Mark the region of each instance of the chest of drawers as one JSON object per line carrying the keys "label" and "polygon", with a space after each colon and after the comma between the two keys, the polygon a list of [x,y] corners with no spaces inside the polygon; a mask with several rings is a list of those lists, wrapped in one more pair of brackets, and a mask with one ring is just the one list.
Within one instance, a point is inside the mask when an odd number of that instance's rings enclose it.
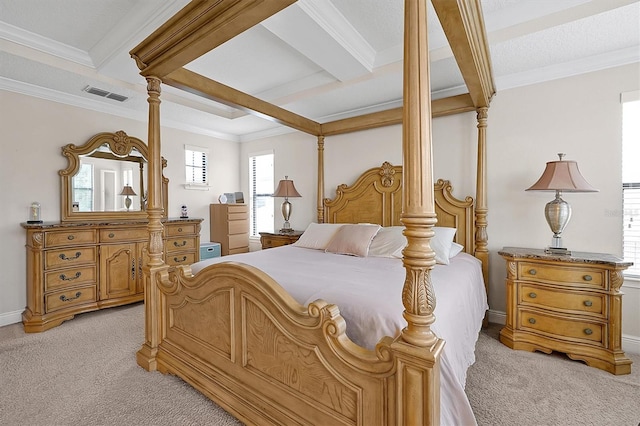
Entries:
{"label": "chest of drawers", "polygon": [[574,253],[570,256],[549,255],[542,250],[506,247],[498,253],[507,261],[507,321],[500,333],[501,342],[513,349],[546,352],[557,351],[566,353],[570,358],[584,361],[589,365],[617,374],[629,374],[632,362],[621,349],[621,294],[619,290],[623,281],[622,272],[631,264],[609,254],[587,253]]}
{"label": "chest of drawers", "polygon": [[[141,301],[144,297],[143,273],[142,267],[147,257],[148,235],[146,222],[122,222],[115,223],[72,223],[22,224],[27,234],[27,305],[23,314],[23,324],[26,332],[40,332],[56,326],[80,313]],[[164,224],[165,262],[172,266],[192,263],[199,260],[199,233],[202,219],[168,219]]]}
{"label": "chest of drawers", "polygon": [[222,256],[231,254],[244,253],[249,251],[249,221],[248,206],[245,204],[210,204],[210,241],[214,241],[220,243]]}

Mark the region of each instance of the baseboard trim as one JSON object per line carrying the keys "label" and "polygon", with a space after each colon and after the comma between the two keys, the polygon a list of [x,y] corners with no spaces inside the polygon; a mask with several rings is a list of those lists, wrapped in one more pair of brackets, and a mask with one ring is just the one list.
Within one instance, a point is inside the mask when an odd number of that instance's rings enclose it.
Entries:
{"label": "baseboard trim", "polygon": [[[630,335],[622,334],[622,345],[623,351],[630,353],[640,354],[640,337]],[[492,310],[490,309],[488,313],[489,322],[503,325],[506,324],[506,313],[501,311]]]}
{"label": "baseboard trim", "polygon": [[0,327],[13,324],[18,323],[22,321],[22,311],[13,311],[15,312],[10,312],[2,314],[0,314]]}

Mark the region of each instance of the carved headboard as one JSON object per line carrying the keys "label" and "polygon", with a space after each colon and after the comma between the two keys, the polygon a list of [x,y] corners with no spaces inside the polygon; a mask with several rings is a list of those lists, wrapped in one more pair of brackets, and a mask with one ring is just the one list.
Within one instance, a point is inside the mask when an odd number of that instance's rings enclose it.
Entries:
{"label": "carved headboard", "polygon": [[[373,168],[366,171],[350,186],[342,184],[337,187],[335,199],[324,199],[323,205],[325,223],[375,223],[384,226],[391,226],[402,225],[400,220],[402,211],[402,166],[394,166],[385,161],[381,167]],[[462,201],[452,195],[452,186],[449,181],[440,179],[434,184],[435,209],[438,221],[436,226],[453,227],[457,229],[455,241],[464,246],[467,253],[475,254],[474,199],[469,196]]]}

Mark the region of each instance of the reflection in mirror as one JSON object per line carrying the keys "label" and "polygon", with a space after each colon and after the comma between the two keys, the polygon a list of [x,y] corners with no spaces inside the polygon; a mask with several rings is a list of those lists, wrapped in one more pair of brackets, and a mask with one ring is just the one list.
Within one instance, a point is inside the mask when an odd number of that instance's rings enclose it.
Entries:
{"label": "reflection in mirror", "polygon": [[[118,156],[111,152],[108,145],[104,144],[94,151],[88,154],[79,156],[80,160],[80,166],[76,175],[72,177],[72,205],[73,211],[81,212],[110,211],[146,211],[146,198],[145,177],[147,172],[146,167],[147,162],[141,153],[135,148],[126,156]],[[125,208],[127,196],[132,201],[129,209]],[[127,192],[123,190],[127,187]]]}

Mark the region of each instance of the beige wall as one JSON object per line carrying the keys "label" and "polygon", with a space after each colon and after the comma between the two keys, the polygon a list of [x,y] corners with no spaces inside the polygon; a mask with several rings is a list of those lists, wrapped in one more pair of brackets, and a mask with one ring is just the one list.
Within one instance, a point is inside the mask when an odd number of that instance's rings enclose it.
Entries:
{"label": "beige wall", "polygon": [[[42,204],[42,216],[45,221],[60,221],[60,180],[57,171],[67,167],[67,161],[61,154],[61,147],[69,143],[80,145],[98,132],[123,130],[130,135],[147,140],[147,125],[144,123],[0,90],[0,128],[2,132],[0,162],[0,195],[3,219],[0,223],[0,288],[2,292],[0,299],[0,325],[21,321],[20,316],[26,304],[25,275],[26,267],[25,246],[25,234],[19,223],[27,221],[28,207],[33,200]],[[180,205],[187,204],[190,216],[204,218],[201,236],[201,241],[209,241],[208,204],[214,201],[221,192],[240,191],[238,163],[240,144],[166,128],[162,132],[162,153],[168,164],[164,175],[169,178],[168,216],[180,216]],[[208,147],[210,151],[210,175],[212,186],[210,191],[184,190],[184,144]]]}
{"label": "beige wall", "polygon": [[[490,302],[493,318],[499,321],[505,308],[504,262],[497,252],[502,246],[546,247],[552,237],[543,215],[544,205],[553,198],[553,194],[524,192],[540,176],[546,162],[556,159],[556,153],[565,152],[568,159],[576,160],[587,180],[601,192],[590,194],[566,194],[565,199],[573,206],[573,216],[564,234],[566,244],[571,250],[620,253],[622,234],[621,217],[614,213],[621,207],[621,117],[620,92],[640,90],[640,66],[635,64],[617,68],[500,92],[495,97],[489,112],[488,149],[490,284]],[[42,202],[44,220],[57,220],[59,216],[59,187],[57,171],[66,165],[59,148],[66,143],[80,143],[99,131],[125,130],[129,134],[146,139],[146,124],[1,91],[0,113],[3,154],[0,160],[0,196],[3,200],[5,221],[0,222],[0,266],[3,272],[0,282],[4,295],[0,300],[0,324],[18,321],[25,303],[25,275],[24,234],[18,223],[26,221],[28,204],[35,199]],[[182,203],[188,204],[191,216],[208,217],[207,207],[222,192],[248,190],[247,155],[272,149],[275,154],[275,180],[289,174],[303,198],[293,199],[292,227],[303,230],[316,216],[316,139],[297,132],[261,140],[236,144],[165,128],[163,132],[163,154],[168,160],[167,176],[170,180],[169,214],[176,216]],[[327,138],[325,146],[325,195],[330,197],[339,183],[350,183],[359,172],[387,161],[401,164],[401,126],[389,127]],[[462,197],[475,192],[476,142],[475,113],[435,119],[433,127],[434,153],[434,178],[447,178],[453,183],[455,196]],[[210,147],[212,164],[210,171],[214,187],[209,192],[187,191],[182,188],[182,147],[185,143]],[[640,284],[627,281],[624,286],[623,327],[625,349],[640,352]],[[281,226],[279,205],[276,201],[275,227]],[[203,242],[208,240],[208,226],[205,221],[202,234]]]}

